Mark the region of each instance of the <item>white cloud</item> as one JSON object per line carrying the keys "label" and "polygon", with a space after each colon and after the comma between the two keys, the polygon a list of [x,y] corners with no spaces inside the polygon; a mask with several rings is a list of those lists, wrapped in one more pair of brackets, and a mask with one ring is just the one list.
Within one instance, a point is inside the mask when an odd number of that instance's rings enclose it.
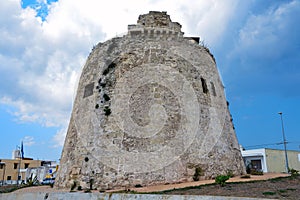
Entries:
{"label": "white cloud", "polygon": [[75,85],[80,74],[81,69],[92,46],[101,41],[127,31],[127,25],[136,23],[139,14],[144,14],[151,10],[166,11],[171,15],[172,20],[180,22],[183,26],[183,31],[191,35],[202,36],[208,44],[216,43],[226,27],[237,5],[237,0],[217,1],[208,1],[204,0],[198,1],[184,1],[177,0],[170,2],[166,0],[160,1],[145,1],[135,0],[129,1],[70,0],[60,0],[48,6],[49,12],[45,21],[36,16],[38,12],[31,8],[22,9],[19,0],[1,1],[0,12],[0,72],[1,76],[0,85],[0,103],[14,107],[12,113],[22,122],[36,122],[46,126],[57,126],[59,130],[54,137],[56,143],[62,146],[70,114]]}
{"label": "white cloud", "polygon": [[290,2],[281,4],[279,7],[272,7],[264,13],[257,15],[251,15],[248,20],[244,27],[240,31],[239,36],[239,40],[236,46],[234,53],[237,53],[238,55],[242,55],[243,59],[250,58],[260,59],[265,60],[274,59],[272,60],[280,59],[282,55],[289,51],[293,54],[293,46],[287,46],[292,44],[286,41],[296,41],[299,36],[299,32],[300,28],[296,25],[299,19],[300,5],[300,1],[292,1]]}
{"label": "white cloud", "polygon": [[31,146],[35,144],[34,137],[30,136],[25,136],[22,141],[23,141],[24,146]]}
{"label": "white cloud", "polygon": [[[300,57],[299,44],[300,40],[299,35],[300,31],[300,27],[296,25],[300,18],[300,0],[278,2],[275,4],[270,3],[257,12],[253,7],[254,13],[249,13],[247,18],[245,18],[245,23],[241,27],[237,38],[232,46],[232,50],[227,52],[227,56],[224,62],[223,69],[231,88],[239,95],[248,94],[267,94],[285,96],[299,96],[300,90],[294,86],[300,84],[298,63],[300,62]],[[255,5],[259,7],[261,5]]]}
{"label": "white cloud", "polygon": [[67,128],[65,127],[57,131],[53,138],[55,143],[54,147],[56,147],[63,146],[65,137],[67,132]]}

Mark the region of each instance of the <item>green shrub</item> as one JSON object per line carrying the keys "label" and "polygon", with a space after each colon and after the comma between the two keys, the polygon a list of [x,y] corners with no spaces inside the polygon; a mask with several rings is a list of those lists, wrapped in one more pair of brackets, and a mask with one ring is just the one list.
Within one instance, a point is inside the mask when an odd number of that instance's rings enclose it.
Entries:
{"label": "green shrub", "polygon": [[292,176],[296,176],[299,175],[299,171],[292,168],[289,168],[289,174],[290,172]]}
{"label": "green shrub", "polygon": [[275,195],[276,193],[277,192],[268,191],[267,192],[263,192],[263,195]]}
{"label": "green shrub", "polygon": [[251,169],[250,174],[253,175],[263,175],[263,171],[259,171],[255,169]]}
{"label": "green shrub", "polygon": [[31,175],[27,180],[27,186],[31,186],[39,184],[38,183],[37,177],[36,175],[33,179],[32,177],[32,173]]}
{"label": "green shrub", "polygon": [[224,186],[226,181],[229,180],[230,177],[226,175],[218,175],[215,179],[215,183],[220,184],[218,185]]}

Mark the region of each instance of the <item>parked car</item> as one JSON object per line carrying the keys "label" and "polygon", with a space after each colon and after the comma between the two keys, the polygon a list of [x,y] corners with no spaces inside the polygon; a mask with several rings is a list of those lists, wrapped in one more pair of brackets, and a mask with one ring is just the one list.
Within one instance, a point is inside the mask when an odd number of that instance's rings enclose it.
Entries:
{"label": "parked car", "polygon": [[44,180],[40,183],[43,185],[49,185],[54,184],[55,180],[55,178],[47,178],[43,179]]}

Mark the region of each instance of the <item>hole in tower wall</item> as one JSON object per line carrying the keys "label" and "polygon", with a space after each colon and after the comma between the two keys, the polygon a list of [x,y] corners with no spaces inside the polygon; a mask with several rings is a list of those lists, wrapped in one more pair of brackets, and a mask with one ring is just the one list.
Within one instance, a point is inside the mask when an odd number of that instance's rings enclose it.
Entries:
{"label": "hole in tower wall", "polygon": [[107,94],[103,94],[103,97],[105,101],[109,101],[110,99],[110,98]]}
{"label": "hole in tower wall", "polygon": [[203,91],[203,93],[208,93],[208,89],[205,79],[201,78],[202,87]]}
{"label": "hole in tower wall", "polygon": [[215,87],[213,83],[214,82],[210,82],[213,95],[216,96],[216,92]]}

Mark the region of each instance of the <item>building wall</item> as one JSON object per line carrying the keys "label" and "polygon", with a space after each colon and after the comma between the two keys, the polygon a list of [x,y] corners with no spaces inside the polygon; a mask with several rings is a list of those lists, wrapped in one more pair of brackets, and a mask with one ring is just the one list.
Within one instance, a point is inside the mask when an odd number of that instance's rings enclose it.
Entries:
{"label": "building wall", "polygon": [[251,163],[252,160],[260,160],[261,162],[262,171],[264,172],[268,172],[268,168],[266,160],[266,154],[265,149],[252,149],[254,150],[250,150],[242,151],[242,155],[246,168],[248,164]]}
{"label": "building wall", "polygon": [[[267,149],[266,150],[266,159],[268,166],[268,172],[283,172],[287,171],[285,169],[286,164],[285,163],[285,155],[283,150]],[[300,162],[299,158],[300,152],[298,151],[292,151],[288,150],[287,152],[289,164],[289,168],[294,168],[292,169],[300,170]]]}
{"label": "building wall", "polygon": [[41,166],[41,160],[31,160],[23,159],[25,160],[15,159],[0,159],[1,163],[2,163],[0,166],[0,180],[3,181],[10,181],[8,180],[16,181],[18,176],[19,164],[21,164],[20,167],[20,172],[21,180],[25,180],[25,173],[27,168],[33,167],[37,167]]}

